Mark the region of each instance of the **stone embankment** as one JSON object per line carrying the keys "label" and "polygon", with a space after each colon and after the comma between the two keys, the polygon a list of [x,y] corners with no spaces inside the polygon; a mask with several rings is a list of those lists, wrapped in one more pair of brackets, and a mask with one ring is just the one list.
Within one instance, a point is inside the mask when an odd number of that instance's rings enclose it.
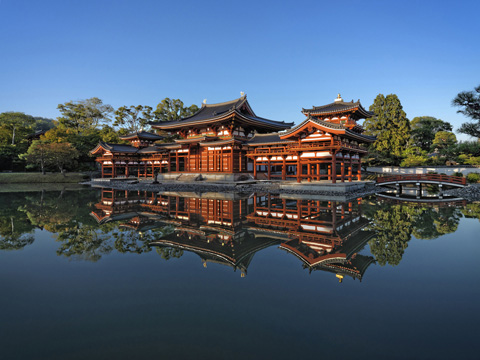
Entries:
{"label": "stone embankment", "polygon": [[448,190],[444,192],[445,195],[449,195],[463,198],[469,201],[480,201],[480,184],[472,184],[463,188],[455,189]]}
{"label": "stone embankment", "polygon": [[183,192],[193,192],[198,193],[217,192],[222,193],[231,192],[248,194],[255,193],[292,194],[330,196],[340,195],[349,198],[361,197],[374,194],[380,190],[372,183],[367,185],[362,189],[356,190],[348,193],[331,191],[314,191],[304,188],[300,185],[298,189],[280,189],[279,184],[275,182],[216,183],[180,182],[162,182],[158,184],[153,184],[152,181],[142,181],[135,183],[124,181],[113,181],[109,182],[103,181],[93,181],[83,184],[86,184],[96,187],[111,188],[122,190],[135,191],[139,190],[160,192],[164,191]]}

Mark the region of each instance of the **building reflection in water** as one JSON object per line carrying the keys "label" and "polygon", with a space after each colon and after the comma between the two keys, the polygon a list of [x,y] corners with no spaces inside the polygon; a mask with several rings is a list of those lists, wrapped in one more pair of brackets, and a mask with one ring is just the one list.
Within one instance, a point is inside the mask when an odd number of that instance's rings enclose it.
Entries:
{"label": "building reflection in water", "polygon": [[134,191],[103,189],[100,202],[96,204],[92,215],[100,224],[112,221],[120,222],[122,227],[142,232],[160,227],[171,226],[172,231],[151,242],[150,246],[193,252],[201,258],[205,268],[209,262],[227,265],[240,272],[243,277],[255,253],[270,246],[275,245],[297,257],[310,272],[319,270],[334,273],[341,282],[345,275],[361,280],[368,266],[375,261],[373,257],[359,254],[374,233],[363,229],[370,223],[361,213],[361,199],[348,202],[342,202],[318,200],[301,200],[269,194],[242,195],[231,193],[205,193],[201,194],[189,193]]}

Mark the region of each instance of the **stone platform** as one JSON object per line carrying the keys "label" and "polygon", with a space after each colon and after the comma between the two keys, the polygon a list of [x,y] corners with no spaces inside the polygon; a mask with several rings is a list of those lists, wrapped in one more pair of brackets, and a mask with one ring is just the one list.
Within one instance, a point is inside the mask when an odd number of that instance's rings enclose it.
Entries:
{"label": "stone platform", "polygon": [[310,182],[302,181],[300,184],[295,181],[283,181],[279,182],[279,188],[283,190],[304,190],[310,192],[321,192],[344,193],[348,193],[361,190],[365,188],[367,184],[372,184],[375,182],[369,181],[338,182],[333,184],[329,181],[314,181]]}

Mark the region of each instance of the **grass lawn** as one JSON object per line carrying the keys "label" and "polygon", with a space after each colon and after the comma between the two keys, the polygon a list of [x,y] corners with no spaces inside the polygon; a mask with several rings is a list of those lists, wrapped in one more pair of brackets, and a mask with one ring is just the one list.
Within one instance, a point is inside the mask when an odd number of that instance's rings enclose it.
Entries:
{"label": "grass lawn", "polygon": [[66,173],[66,176],[64,176],[59,173],[47,173],[45,176],[38,172],[33,173],[27,172],[29,173],[0,173],[0,184],[32,184],[55,183],[77,183],[88,180],[88,176],[84,174],[80,173]]}

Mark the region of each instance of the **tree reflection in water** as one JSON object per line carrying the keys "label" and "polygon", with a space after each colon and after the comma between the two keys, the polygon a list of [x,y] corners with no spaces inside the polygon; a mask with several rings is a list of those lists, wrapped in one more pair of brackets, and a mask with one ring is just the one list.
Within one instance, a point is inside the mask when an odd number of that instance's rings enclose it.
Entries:
{"label": "tree reflection in water", "polygon": [[322,199],[306,200],[263,194],[248,196],[228,193],[223,199],[217,194],[204,195],[167,193],[157,194],[146,191],[127,192],[118,190],[104,189],[100,194],[96,191],[43,191],[27,193],[5,193],[0,195],[0,250],[18,250],[34,243],[34,229],[49,230],[58,243],[57,254],[68,258],[95,261],[112,252],[138,254],[150,253],[153,248],[165,260],[182,257],[184,250],[196,252],[205,264],[209,261],[226,264],[245,273],[254,253],[274,244],[298,257],[307,269],[333,272],[342,276],[346,274],[360,279],[373,258],[361,253],[367,241],[371,254],[379,265],[399,265],[413,235],[416,239],[433,239],[456,231],[462,216],[480,219],[480,205],[468,204],[464,207],[415,205],[379,201],[374,198],[358,199],[343,203]]}

